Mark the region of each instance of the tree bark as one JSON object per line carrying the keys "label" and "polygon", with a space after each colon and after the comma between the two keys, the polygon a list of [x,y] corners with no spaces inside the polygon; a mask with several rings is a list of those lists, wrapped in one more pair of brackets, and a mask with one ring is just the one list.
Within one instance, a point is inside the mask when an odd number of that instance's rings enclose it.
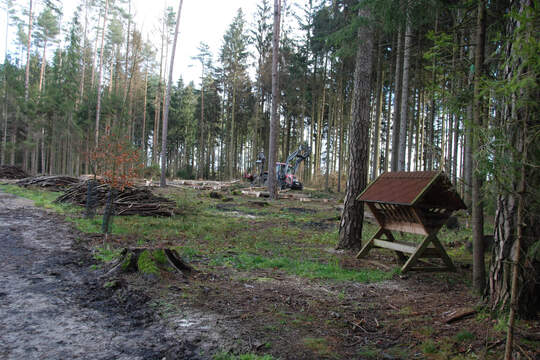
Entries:
{"label": "tree bark", "polygon": [[527,127],[525,117],[522,122],[522,136],[521,143],[523,144],[520,177],[517,194],[518,199],[517,220],[517,231],[516,240],[514,246],[514,257],[512,265],[512,280],[511,289],[510,310],[508,320],[507,336],[505,350],[505,360],[511,360],[512,356],[512,351],[514,331],[514,323],[516,314],[518,311],[518,294],[519,270],[521,255],[521,246],[524,230],[524,196],[526,192],[526,175],[525,164],[527,161]]}
{"label": "tree bark", "polygon": [[281,0],[274,0],[274,13],[273,36],[272,63],[272,102],[269,141],[268,180],[268,189],[271,199],[277,199],[277,192],[276,169],[275,165],[277,157],[277,142],[279,122],[279,115],[278,111],[279,101],[279,77],[278,68],[279,48],[280,26],[281,4]]}
{"label": "tree bark", "polygon": [[[481,192],[482,184],[482,178],[478,168],[477,162],[472,175],[472,220],[473,242],[473,284],[474,288],[477,293],[482,293],[485,286],[485,266],[484,253],[483,230],[484,221],[483,208],[483,201]],[[477,22],[476,35],[474,93],[474,122],[473,151],[476,152],[480,149],[481,144],[480,139],[480,132],[483,128],[482,111],[482,104],[480,90],[480,79],[483,73],[484,54],[485,46],[485,0],[480,0],[478,4]]]}
{"label": "tree bark", "polygon": [[165,188],[166,184],[166,176],[167,154],[167,137],[168,117],[172,83],[173,72],[175,56],[180,19],[183,0],[180,0],[179,5],[175,29],[170,63],[169,66],[169,72],[165,102],[164,114],[163,119],[162,138],[161,161],[161,169],[160,186]]}
{"label": "tree bark", "polygon": [[[363,203],[355,199],[367,185],[369,153],[370,101],[373,35],[371,27],[365,27],[358,30],[358,40],[359,44],[356,56],[356,61],[354,77],[354,90],[350,131],[349,152],[349,175],[347,185],[347,191],[344,202],[344,207],[341,218],[339,233],[340,240],[337,249],[357,249],[361,247],[361,242],[363,219]],[[359,11],[359,17],[369,18],[370,14],[368,7],[363,6]]]}

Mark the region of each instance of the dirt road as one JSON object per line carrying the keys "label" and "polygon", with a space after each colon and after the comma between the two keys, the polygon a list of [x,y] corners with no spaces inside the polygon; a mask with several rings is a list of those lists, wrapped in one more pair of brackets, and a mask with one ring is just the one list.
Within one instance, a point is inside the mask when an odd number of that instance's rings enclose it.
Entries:
{"label": "dirt road", "polygon": [[90,269],[94,261],[88,252],[77,248],[77,236],[70,226],[53,215],[32,206],[33,202],[0,192],[0,339],[0,358],[6,359],[203,359],[197,347],[188,341],[183,341],[171,336],[165,324],[158,320],[148,304],[149,298],[144,294],[128,288],[113,292],[102,285],[104,281],[99,279],[100,272]]}

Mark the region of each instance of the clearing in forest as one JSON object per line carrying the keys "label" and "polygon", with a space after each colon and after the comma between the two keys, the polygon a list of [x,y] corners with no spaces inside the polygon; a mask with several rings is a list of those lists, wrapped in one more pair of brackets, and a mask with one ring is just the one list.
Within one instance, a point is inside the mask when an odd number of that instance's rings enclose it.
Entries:
{"label": "clearing in forest", "polygon": [[[456,273],[410,273],[400,276],[399,265],[389,250],[374,250],[367,259],[356,260],[354,254],[335,250],[341,203],[336,195],[308,190],[303,191],[310,200],[284,199],[272,201],[244,196],[234,186],[218,191],[173,187],[152,190],[155,194],[175,200],[182,213],[169,217],[115,216],[108,240],[100,234],[101,218],[85,219],[81,207],[53,204],[59,193],[1,185],[1,190],[33,199],[37,205],[61,214],[63,221],[51,212],[36,211],[40,217],[54,217],[60,226],[74,226],[78,253],[92,254],[93,259],[74,265],[94,276],[92,284],[118,303],[120,309],[128,305],[120,301],[135,292],[146,298],[141,306],[158,317],[167,330],[154,328],[156,343],[162,334],[185,339],[185,347],[203,358],[236,359],[238,355],[252,354],[246,358],[305,359],[323,358],[344,359],[475,358],[479,356],[495,359],[500,358],[504,335],[504,320],[492,320],[471,292],[469,280],[471,257],[465,246],[471,232],[462,225],[457,229],[442,228],[439,237],[458,268]],[[107,275],[123,248],[149,249],[138,258],[139,272],[115,271]],[[173,247],[198,271],[188,276],[172,271],[162,253],[161,247]],[[538,342],[522,339],[520,344],[531,357],[537,356]],[[362,237],[367,240],[375,231],[377,226],[367,223]],[[419,240],[411,235],[403,235],[409,243]]]}

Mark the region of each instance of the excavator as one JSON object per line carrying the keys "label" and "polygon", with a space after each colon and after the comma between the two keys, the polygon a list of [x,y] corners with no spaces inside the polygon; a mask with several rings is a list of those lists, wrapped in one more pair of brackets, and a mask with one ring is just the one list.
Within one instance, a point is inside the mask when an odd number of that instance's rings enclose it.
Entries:
{"label": "excavator", "polygon": [[[276,162],[276,178],[279,188],[284,189],[289,188],[293,190],[303,190],[303,185],[297,178],[295,174],[301,162],[306,160],[311,155],[311,148],[306,143],[302,143],[295,151],[288,156],[285,162]],[[253,176],[252,184],[260,186],[264,186],[267,184],[268,172],[263,170],[266,159],[262,150],[257,156],[256,165],[259,171],[258,175]]]}

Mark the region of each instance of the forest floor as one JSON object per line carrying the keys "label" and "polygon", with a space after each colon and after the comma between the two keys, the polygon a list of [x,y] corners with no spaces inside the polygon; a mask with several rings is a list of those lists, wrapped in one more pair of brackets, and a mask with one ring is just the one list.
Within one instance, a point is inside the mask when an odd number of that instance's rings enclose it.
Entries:
{"label": "forest floor", "polygon": [[[471,232],[462,225],[457,230],[442,229],[440,237],[458,268],[457,273],[399,273],[399,267],[390,251],[372,251],[366,260],[358,260],[350,253],[335,250],[340,201],[337,195],[307,190],[310,202],[287,199],[276,201],[241,196],[237,188],[222,191],[210,198],[210,191],[172,187],[153,191],[175,199],[183,213],[171,218],[115,217],[111,236],[105,240],[99,233],[101,219],[84,219],[81,208],[52,203],[59,193],[23,189],[3,184],[0,190],[33,199],[35,204],[0,192],[0,237],[3,248],[0,257],[5,269],[0,277],[0,348],[7,349],[0,356],[13,359],[39,357],[123,358],[286,359],[500,359],[504,346],[505,319],[494,319],[470,289],[471,256],[465,246]],[[169,270],[159,250],[149,251],[145,261],[139,260],[140,272],[106,274],[124,247],[158,249],[163,246],[174,247],[198,271],[187,277]],[[525,358],[540,358],[540,342],[519,338],[520,351]],[[445,321],[453,312],[473,309],[475,314],[450,323]],[[521,322],[519,326],[538,331],[539,323]],[[370,236],[377,228],[367,223],[362,237]],[[408,241],[418,240],[411,236],[402,235]]]}

